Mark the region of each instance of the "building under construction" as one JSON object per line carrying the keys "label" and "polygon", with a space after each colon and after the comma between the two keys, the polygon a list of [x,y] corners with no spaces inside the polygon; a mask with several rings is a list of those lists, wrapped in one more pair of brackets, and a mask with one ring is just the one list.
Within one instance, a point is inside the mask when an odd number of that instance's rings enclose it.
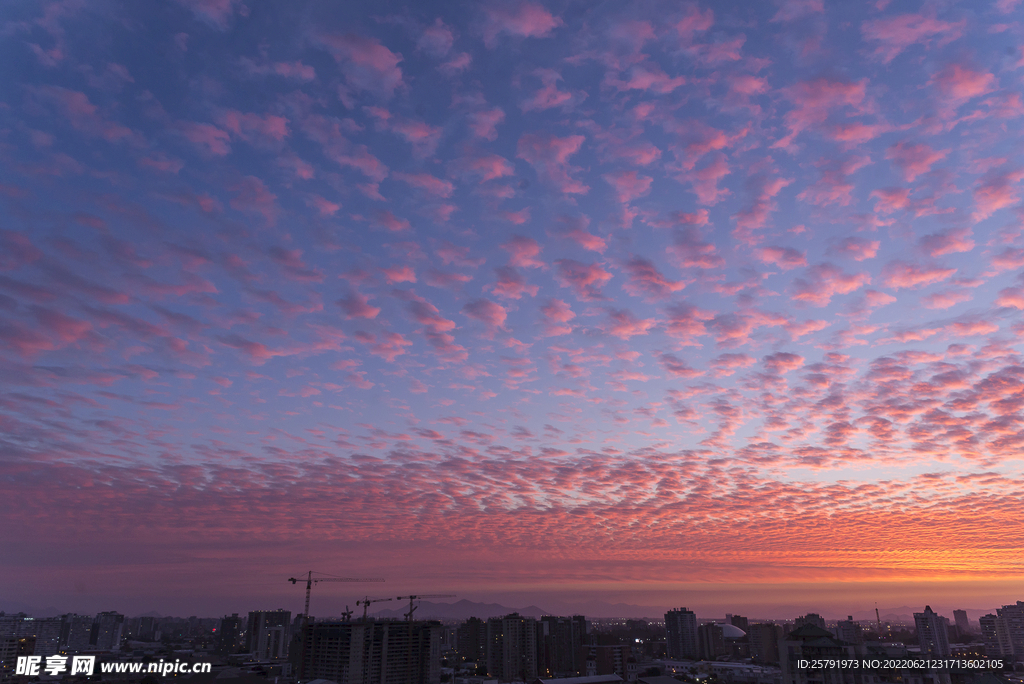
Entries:
{"label": "building under construction", "polygon": [[369,621],[335,621],[312,623],[307,626],[302,643],[302,662],[299,669],[303,680],[326,679],[342,684],[440,684],[440,651],[441,623],[433,621]]}

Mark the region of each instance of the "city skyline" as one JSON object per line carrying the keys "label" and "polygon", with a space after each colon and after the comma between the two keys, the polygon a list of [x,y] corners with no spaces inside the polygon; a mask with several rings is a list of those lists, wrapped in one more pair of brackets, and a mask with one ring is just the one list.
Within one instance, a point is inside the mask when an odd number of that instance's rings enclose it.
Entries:
{"label": "city skyline", "polygon": [[56,0],[5,4],[0,11],[0,399],[0,603],[93,612],[228,613],[255,605],[301,611],[301,590],[285,581],[309,572],[388,579],[386,585],[316,586],[311,611],[337,613],[363,595],[445,594],[514,606],[629,605],[753,613],[781,607],[839,615],[883,605],[988,609],[1017,596],[1024,576],[1024,354],[1024,207],[1021,203],[1024,43],[1020,0],[975,3],[778,1],[385,3]]}

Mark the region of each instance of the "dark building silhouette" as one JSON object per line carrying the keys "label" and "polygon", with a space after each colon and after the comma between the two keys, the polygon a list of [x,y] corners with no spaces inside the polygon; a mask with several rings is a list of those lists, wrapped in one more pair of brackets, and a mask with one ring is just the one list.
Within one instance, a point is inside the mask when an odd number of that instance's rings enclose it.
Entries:
{"label": "dark building silhouette", "polygon": [[440,684],[440,647],[441,623],[431,621],[387,621],[343,622],[332,621],[309,624],[306,630],[300,667],[302,680],[325,679],[342,684]]}
{"label": "dark building silhouette", "polygon": [[666,631],[666,647],[668,658],[677,660],[697,658],[699,649],[697,633],[697,621],[695,613],[683,607],[677,610],[672,610],[666,613],[665,617]]}
{"label": "dark building silhouette", "polygon": [[487,667],[489,675],[503,681],[530,681],[538,677],[537,660],[538,651],[537,644],[538,627],[536,619],[513,613],[500,618],[492,618],[487,621]]}
{"label": "dark building silhouette", "polygon": [[290,611],[278,609],[274,611],[251,611],[248,615],[246,635],[245,651],[256,654],[260,659],[275,659],[286,658],[288,654],[291,615]]}
{"label": "dark building silhouette", "polygon": [[483,662],[486,657],[487,635],[487,626],[485,621],[472,616],[458,627],[456,639],[458,655],[467,661]]}
{"label": "dark building silhouette", "polygon": [[586,643],[586,621],[583,615],[569,617],[543,616],[537,623],[538,672],[541,677],[568,676],[579,674],[584,670],[584,664],[581,658],[581,649]]}
{"label": "dark building silhouette", "polygon": [[756,623],[749,625],[748,637],[750,650],[750,656],[755,662],[769,664],[779,664],[779,652],[778,643],[783,631],[780,626],[770,623]]}
{"label": "dark building silhouette", "polygon": [[221,619],[215,641],[216,645],[216,652],[221,655],[227,655],[236,653],[241,649],[242,620],[236,612],[230,616],[226,616]]}

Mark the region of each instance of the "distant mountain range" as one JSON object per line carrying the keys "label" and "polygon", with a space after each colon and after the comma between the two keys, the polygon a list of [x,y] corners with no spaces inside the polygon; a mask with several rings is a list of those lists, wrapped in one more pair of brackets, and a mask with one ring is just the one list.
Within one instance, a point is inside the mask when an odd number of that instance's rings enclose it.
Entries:
{"label": "distant mountain range", "polygon": [[[474,616],[483,619],[502,616],[515,612],[527,617],[537,617],[553,614],[533,605],[523,608],[513,608],[495,603],[480,603],[464,599],[454,603],[436,603],[428,601],[420,601],[414,615],[417,619],[427,619],[431,618],[464,620]],[[383,609],[372,614],[379,618],[403,618],[408,609],[408,605],[403,602],[394,608]]]}
{"label": "distant mountain range", "polygon": [[[453,603],[418,602],[415,617],[421,619],[437,619],[464,620],[474,616],[483,619],[502,616],[515,612],[528,617],[581,614],[591,618],[609,618],[614,617],[660,619],[670,607],[663,606],[645,606],[622,603],[611,603],[595,600],[575,602],[551,600],[543,607],[532,605],[518,608],[496,603],[484,603],[463,599]],[[31,606],[22,602],[0,600],[0,610],[9,614],[23,612],[34,617],[50,617],[73,611],[49,607]],[[791,619],[809,612],[807,606],[780,605],[750,612],[745,616],[752,619]],[[924,606],[900,606],[879,609],[882,621],[913,623],[913,613],[922,611]],[[394,601],[386,608],[370,613],[378,618],[403,618],[408,608],[408,603]],[[852,611],[853,619],[861,621],[875,621],[874,609]],[[818,612],[828,619],[844,619],[848,614],[822,607]],[[977,621],[980,616],[994,612],[994,607],[985,609],[966,609],[970,620]],[[936,612],[952,620],[954,607],[932,604]],[[724,614],[717,614],[695,607],[700,619],[723,618]],[[130,617],[149,616],[159,618],[165,616],[155,610]]]}

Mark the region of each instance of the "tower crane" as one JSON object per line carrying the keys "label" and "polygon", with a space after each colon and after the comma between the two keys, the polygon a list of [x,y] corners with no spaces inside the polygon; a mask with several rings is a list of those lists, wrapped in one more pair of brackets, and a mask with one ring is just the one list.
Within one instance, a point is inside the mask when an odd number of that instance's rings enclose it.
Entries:
{"label": "tower crane", "polygon": [[364,608],[363,618],[363,622],[367,621],[368,606],[373,603],[391,601],[395,599],[391,598],[381,598],[371,599],[367,596],[364,600],[360,601],[357,600],[357,606],[362,605]]}
{"label": "tower crane", "polygon": [[[312,571],[308,571],[306,581],[306,588],[304,614],[304,626],[308,622],[309,606],[311,589],[313,585],[320,582],[384,582],[384,578],[352,578],[330,577],[324,577],[312,578]],[[299,578],[292,577],[287,580],[294,585],[302,580]]]}
{"label": "tower crane", "polygon": [[433,595],[418,595],[402,596],[398,597],[398,600],[402,600],[409,599],[409,609],[405,616],[407,620],[411,622],[413,613],[418,606],[414,605],[414,601],[421,599],[455,597],[455,595]]}
{"label": "tower crane", "polygon": [[[313,585],[320,582],[384,582],[384,578],[356,578],[324,577],[312,578],[313,571],[309,570],[307,574],[306,582],[305,603],[304,607],[302,631],[303,647],[303,656],[300,660],[299,675],[300,680],[304,677],[305,653],[305,639],[308,633],[310,593]],[[294,585],[301,581],[301,578],[291,577],[286,580],[290,582]]]}

